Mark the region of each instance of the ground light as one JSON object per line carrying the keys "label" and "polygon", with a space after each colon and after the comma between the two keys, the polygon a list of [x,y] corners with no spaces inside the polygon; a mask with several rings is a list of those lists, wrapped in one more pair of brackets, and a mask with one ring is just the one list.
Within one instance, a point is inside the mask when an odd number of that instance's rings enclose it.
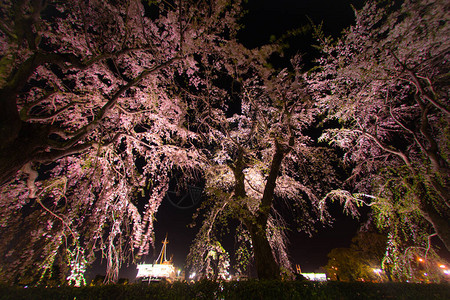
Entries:
{"label": "ground light", "polygon": [[382,270],[378,268],[375,268],[373,269],[374,273],[375,273],[379,276],[380,280],[380,283],[382,281],[382,277],[381,274]]}

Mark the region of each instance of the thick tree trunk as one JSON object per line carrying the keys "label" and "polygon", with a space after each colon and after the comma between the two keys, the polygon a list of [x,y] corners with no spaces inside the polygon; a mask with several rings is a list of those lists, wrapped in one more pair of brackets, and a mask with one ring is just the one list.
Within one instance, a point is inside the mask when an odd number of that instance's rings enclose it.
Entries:
{"label": "thick tree trunk", "polygon": [[24,156],[20,155],[22,149],[13,146],[8,149],[2,149],[0,156],[0,186],[2,186],[8,182],[13,179],[17,172],[28,162]]}
{"label": "thick tree trunk", "polygon": [[257,271],[259,279],[280,279],[280,268],[276,262],[266,235],[267,229],[267,222],[273,202],[274,192],[276,186],[276,182],[282,161],[293,145],[294,141],[293,136],[289,140],[289,145],[284,145],[275,140],[276,150],[274,154],[269,173],[265,186],[262,199],[255,217],[251,222],[246,222],[251,235],[254,254]]}
{"label": "thick tree trunk", "polygon": [[20,128],[14,138],[10,138],[6,135],[0,136],[0,186],[1,186],[10,181],[23,166],[34,159],[38,153],[45,153],[46,147],[45,148],[48,131],[45,127],[35,124],[21,123],[18,127]]}
{"label": "thick tree trunk", "polygon": [[259,279],[274,280],[280,280],[280,269],[278,265],[275,260],[273,253],[268,240],[266,234],[265,226],[256,225],[247,226],[250,232],[252,243],[257,273]]}
{"label": "thick tree trunk", "polygon": [[3,147],[14,140],[18,136],[21,126],[21,121],[17,110],[16,103],[16,94],[12,91],[8,89],[0,89],[0,143],[0,149],[3,149]]}
{"label": "thick tree trunk", "polygon": [[[266,182],[261,202],[256,213],[250,212],[245,204],[241,209],[247,212],[241,219],[245,224],[250,233],[252,242],[253,250],[257,272],[259,279],[275,280],[280,279],[280,269],[275,259],[269,242],[266,235],[267,229],[267,222],[273,202],[274,192],[282,160],[290,150],[294,143],[293,137],[291,135],[288,145],[284,145],[275,140],[275,146],[276,150],[274,154],[270,169],[269,175]],[[245,176],[243,172],[245,165],[243,148],[239,148],[237,158],[234,165],[231,166],[234,173],[235,183],[234,193],[238,201],[247,197],[244,184]]]}
{"label": "thick tree trunk", "polygon": [[420,203],[420,209],[424,218],[431,224],[437,235],[444,244],[446,248],[450,251],[450,221],[448,209],[442,204],[439,212],[430,198],[430,196],[424,183],[418,183],[418,188],[416,196]]}
{"label": "thick tree trunk", "polygon": [[437,235],[446,247],[449,252],[450,250],[450,220],[447,218],[442,216],[436,211],[432,205],[423,205],[422,210],[424,218],[432,225]]}
{"label": "thick tree trunk", "polygon": [[[16,105],[16,94],[13,90],[4,88],[5,89],[0,89],[0,186],[11,180],[27,161],[26,156],[30,154],[28,150],[30,143],[29,139],[23,136],[26,130],[24,132],[23,124],[19,116]],[[34,133],[29,136],[33,138]]]}

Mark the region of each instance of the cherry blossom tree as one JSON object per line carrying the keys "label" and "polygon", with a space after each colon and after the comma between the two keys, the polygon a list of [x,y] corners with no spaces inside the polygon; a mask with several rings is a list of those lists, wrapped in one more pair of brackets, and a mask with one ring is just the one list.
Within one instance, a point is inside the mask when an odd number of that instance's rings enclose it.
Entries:
{"label": "cherry blossom tree", "polygon": [[[249,251],[241,249],[240,253],[251,253],[259,279],[280,279],[280,268],[292,270],[286,249],[285,224],[279,210],[284,202],[298,219],[300,229],[309,232],[318,219],[319,196],[325,185],[333,186],[337,181],[334,170],[328,162],[333,155],[315,144],[305,132],[315,125],[319,111],[311,102],[306,90],[300,73],[291,73],[286,69],[278,73],[268,68],[265,61],[274,49],[268,46],[248,51],[235,44],[229,44],[229,48],[223,46],[220,52],[209,52],[202,60],[205,81],[201,83],[202,90],[184,90],[185,96],[190,98],[191,110],[199,112],[190,128],[203,137],[208,163],[205,172],[207,199],[203,207],[205,211],[200,231],[191,249],[189,261],[196,270],[204,268],[201,259],[219,238],[221,228],[227,227],[230,219],[238,221],[240,242],[250,247]],[[299,58],[294,58],[292,64],[299,64]]]}
{"label": "cherry blossom tree", "polygon": [[384,1],[369,1],[360,11],[356,11],[356,24],[347,29],[341,38],[335,42],[318,31],[317,36],[324,54],[318,63],[318,67],[309,74],[308,80],[317,100],[330,112],[330,118],[340,121],[339,128],[327,131],[321,138],[346,151],[346,159],[354,168],[354,172],[347,182],[354,191],[336,190],[328,197],[338,199],[350,205],[366,203],[373,208],[374,220],[377,225],[390,233],[390,255],[401,255],[411,246],[427,248],[429,236],[437,235],[450,250],[449,165],[448,159],[449,149],[449,114],[448,79],[450,43],[448,39],[450,31],[447,13],[449,6],[448,1],[412,1],[406,0],[389,3]]}
{"label": "cherry blossom tree", "polygon": [[[78,280],[87,265],[93,261],[97,250],[106,258],[108,279],[114,280],[124,259],[146,253],[152,240],[153,217],[167,189],[171,172],[176,169],[187,174],[201,168],[203,163],[191,141],[197,137],[185,127],[186,103],[170,88],[178,75],[188,76],[194,84],[193,74],[197,70],[194,55],[208,50],[205,45],[217,46],[239,27],[235,21],[240,12],[240,1],[142,1],[132,0],[110,1],[19,1],[2,1],[0,8],[0,143],[1,269],[2,279],[12,282],[42,283],[55,277],[54,269],[58,268],[62,280]],[[147,202],[138,201],[138,194],[149,197]]]}

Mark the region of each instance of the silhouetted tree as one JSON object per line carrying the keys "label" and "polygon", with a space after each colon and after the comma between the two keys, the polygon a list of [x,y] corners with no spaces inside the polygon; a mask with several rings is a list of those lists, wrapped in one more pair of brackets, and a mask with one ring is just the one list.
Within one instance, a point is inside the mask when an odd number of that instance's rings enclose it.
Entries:
{"label": "silhouetted tree", "polygon": [[[332,249],[328,256],[329,260],[325,268],[329,277],[333,280],[344,281],[354,281],[358,280],[371,281],[378,281],[383,278],[385,278],[385,274],[381,274],[382,263],[386,249],[386,244],[387,238],[384,236],[376,233],[366,232],[359,232],[352,240],[352,242],[349,248],[338,248]],[[380,270],[380,273],[376,274],[375,270]]]}

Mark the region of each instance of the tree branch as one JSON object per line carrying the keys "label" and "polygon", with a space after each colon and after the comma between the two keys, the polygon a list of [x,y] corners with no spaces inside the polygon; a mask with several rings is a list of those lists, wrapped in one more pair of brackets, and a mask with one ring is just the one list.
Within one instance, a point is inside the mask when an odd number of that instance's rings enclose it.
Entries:
{"label": "tree branch", "polygon": [[[69,148],[65,149],[53,149],[47,152],[42,152],[34,155],[31,161],[45,163],[51,162],[69,155],[76,154],[84,151],[99,144],[92,142],[85,142],[87,143],[78,144]],[[117,141],[124,133],[120,132],[115,134],[113,138],[106,142],[100,145],[101,147],[105,147]]]}
{"label": "tree branch", "polygon": [[426,152],[426,150],[424,146],[418,139],[417,135],[412,130],[408,128],[393,115],[392,111],[392,107],[389,107],[389,112],[394,121],[401,127],[413,136],[414,139],[419,146],[422,150],[424,152]]}
{"label": "tree branch", "polygon": [[[424,155],[425,153],[430,160],[434,170],[437,173],[443,172],[447,172],[447,164],[445,160],[439,155],[438,151],[439,151],[437,142],[430,133],[429,131],[428,112],[431,106],[427,105],[425,107],[422,104],[420,107],[422,111],[420,131],[426,139],[430,145],[429,149],[425,149]],[[416,93],[415,98],[420,98]],[[419,106],[420,104],[418,100]]]}
{"label": "tree branch", "polygon": [[408,69],[406,69],[408,73],[413,78],[413,82],[416,88],[416,93],[421,93],[419,94],[431,103],[437,108],[443,112],[449,117],[450,115],[450,111],[442,104],[435,100],[426,93],[419,80],[417,76],[412,70]]}
{"label": "tree branch", "polygon": [[43,102],[55,94],[59,92],[55,90],[50,92],[45,93],[42,97],[35,101],[25,104],[22,108],[19,113],[22,120],[24,121],[28,120],[30,110],[37,105]]}
{"label": "tree branch", "polygon": [[272,205],[274,192],[276,185],[276,181],[281,165],[283,159],[289,152],[294,143],[294,139],[292,135],[291,135],[288,146],[280,144],[275,138],[275,151],[270,168],[269,175],[267,179],[263,194],[263,196],[259,207],[260,217],[267,220]]}
{"label": "tree branch", "polygon": [[[409,68],[405,64],[401,62],[392,50],[389,51],[397,62],[397,63],[401,65],[404,70],[411,76],[413,81],[412,82],[416,88],[416,94],[419,94],[431,103],[437,108],[443,112],[449,117],[450,113],[449,109],[445,107],[445,106],[434,99],[427,94],[419,80],[416,74]],[[430,85],[431,90],[433,91],[433,88],[429,79],[427,78]]]}
{"label": "tree branch", "polygon": [[138,84],[145,78],[151,74],[169,65],[174,61],[179,59],[179,57],[175,57],[161,64],[150,69],[145,70],[132,80],[125,85],[119,88],[119,89],[111,98],[100,110],[95,117],[93,121],[78,130],[73,134],[73,138],[65,142],[61,145],[61,149],[67,149],[73,146],[83,138],[93,129],[97,127],[99,123],[106,115],[116,104],[121,94],[130,88]]}
{"label": "tree branch", "polygon": [[53,149],[48,152],[42,152],[34,155],[32,159],[32,161],[44,163],[47,163],[52,162],[63,157],[79,153],[88,149],[93,146],[93,144],[88,142],[87,143],[79,144],[66,149],[56,149],[58,150]]}
{"label": "tree branch", "polygon": [[61,113],[72,107],[78,103],[73,102],[57,110],[51,114],[47,116],[37,116],[35,117],[29,116],[22,121],[44,121],[49,120],[57,116]]}
{"label": "tree branch", "polygon": [[354,131],[359,132],[373,140],[377,145],[385,151],[389,153],[393,154],[401,158],[404,162],[410,171],[414,174],[416,174],[416,172],[412,165],[411,161],[409,159],[406,154],[400,151],[395,151],[397,150],[392,149],[387,145],[382,142],[376,137],[362,130],[355,129]]}

